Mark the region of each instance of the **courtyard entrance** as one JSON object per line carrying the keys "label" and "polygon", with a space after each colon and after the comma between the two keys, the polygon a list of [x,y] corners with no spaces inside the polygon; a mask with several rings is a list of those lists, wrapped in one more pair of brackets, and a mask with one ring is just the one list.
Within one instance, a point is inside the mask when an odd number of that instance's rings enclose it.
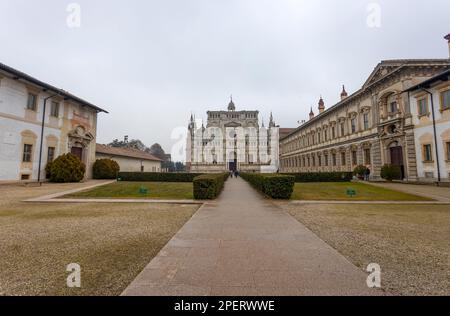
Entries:
{"label": "courtyard entrance", "polygon": [[399,166],[401,170],[401,177],[398,179],[396,180],[400,180],[404,179],[405,175],[404,165],[403,158],[403,151],[401,146],[397,146],[395,147],[391,147],[390,150],[390,156],[391,164],[397,166]]}
{"label": "courtyard entrance", "polygon": [[76,156],[82,161],[83,161],[82,156],[83,158],[83,148],[79,147],[72,147],[71,149],[71,153]]}

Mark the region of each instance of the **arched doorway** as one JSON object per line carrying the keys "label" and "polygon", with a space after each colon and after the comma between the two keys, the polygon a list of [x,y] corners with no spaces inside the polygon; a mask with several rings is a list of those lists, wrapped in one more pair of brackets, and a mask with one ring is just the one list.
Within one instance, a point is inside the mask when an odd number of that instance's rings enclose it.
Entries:
{"label": "arched doorway", "polygon": [[391,165],[399,166],[401,170],[401,177],[396,180],[401,180],[405,178],[405,168],[404,163],[403,150],[402,146],[399,145],[398,142],[392,142],[389,147],[390,161]]}
{"label": "arched doorway", "polygon": [[231,172],[237,171],[238,162],[237,157],[237,153],[235,152],[231,152],[229,156],[228,167],[229,165],[229,171],[233,171]]}

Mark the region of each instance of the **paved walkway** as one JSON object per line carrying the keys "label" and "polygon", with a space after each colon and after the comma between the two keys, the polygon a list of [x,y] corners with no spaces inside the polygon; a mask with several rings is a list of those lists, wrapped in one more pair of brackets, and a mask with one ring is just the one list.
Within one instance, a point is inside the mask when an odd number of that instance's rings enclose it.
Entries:
{"label": "paved walkway", "polygon": [[369,290],[366,285],[367,274],[356,267],[300,223],[260,195],[241,179],[230,179],[218,201],[206,203],[149,264],[129,287],[122,294],[128,296],[144,295],[153,296],[167,295],[172,296],[222,295],[226,296],[299,295],[362,295],[379,294],[376,290]]}

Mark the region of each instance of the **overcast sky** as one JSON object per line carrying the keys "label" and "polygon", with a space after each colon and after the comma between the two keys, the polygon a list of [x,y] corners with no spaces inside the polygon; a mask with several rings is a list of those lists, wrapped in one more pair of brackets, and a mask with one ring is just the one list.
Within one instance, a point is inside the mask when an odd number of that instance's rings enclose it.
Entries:
{"label": "overcast sky", "polygon": [[[204,119],[208,110],[226,109],[232,93],[238,110],[259,110],[266,122],[271,110],[280,127],[296,127],[298,120],[306,119],[312,105],[317,113],[318,98],[323,95],[327,108],[338,101],[343,83],[349,93],[359,89],[378,62],[384,59],[415,58],[449,58],[448,47],[443,37],[450,32],[449,14],[450,0],[398,0],[376,1],[352,0],[179,0],[141,1],[85,0],[76,2],[81,6],[81,24],[79,28],[70,28],[67,24],[67,6],[74,1],[54,0],[0,0],[0,61],[56,86],[67,90],[109,111],[99,116],[98,131],[98,142],[105,143],[125,135],[143,140],[148,146],[158,141],[169,153],[173,141],[169,138],[173,128],[187,125],[191,112]],[[372,2],[380,5],[381,26],[377,28],[376,7],[367,8]]]}

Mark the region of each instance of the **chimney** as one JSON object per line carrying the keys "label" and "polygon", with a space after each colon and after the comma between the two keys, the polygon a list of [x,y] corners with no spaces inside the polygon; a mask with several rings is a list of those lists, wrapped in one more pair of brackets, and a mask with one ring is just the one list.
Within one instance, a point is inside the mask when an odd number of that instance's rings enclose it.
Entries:
{"label": "chimney", "polygon": [[312,120],[313,119],[315,115],[314,114],[313,109],[311,106],[311,111],[309,115],[310,120]]}
{"label": "chimney", "polygon": [[343,89],[341,93],[341,101],[348,97],[348,94],[345,89],[345,85],[343,85]]}
{"label": "chimney", "polygon": [[450,32],[448,35],[444,37],[448,42],[449,52],[449,59],[450,57]]}
{"label": "chimney", "polygon": [[320,114],[324,112],[325,110],[325,106],[324,101],[322,97],[321,96],[318,104],[319,104],[318,110],[319,108],[319,112]]}

